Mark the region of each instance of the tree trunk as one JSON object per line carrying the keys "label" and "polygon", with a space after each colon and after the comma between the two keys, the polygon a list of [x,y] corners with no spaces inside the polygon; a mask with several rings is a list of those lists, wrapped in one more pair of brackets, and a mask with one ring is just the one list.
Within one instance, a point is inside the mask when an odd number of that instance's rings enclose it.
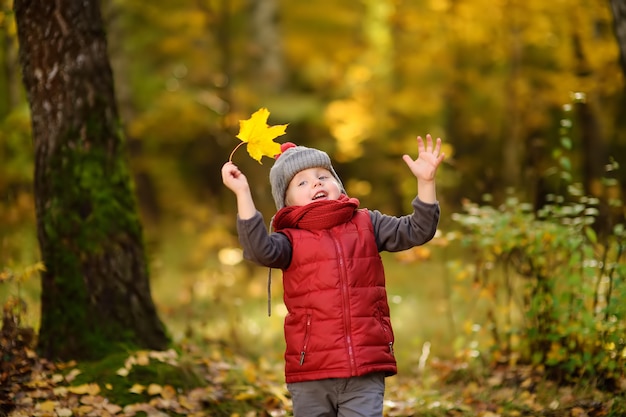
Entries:
{"label": "tree trunk", "polygon": [[522,118],[523,110],[519,104],[520,100],[519,84],[522,77],[521,70],[523,63],[523,42],[518,14],[523,13],[523,7],[511,0],[506,7],[510,10],[506,13],[507,19],[509,62],[510,72],[506,84],[506,97],[505,122],[503,127],[502,160],[501,169],[503,186],[518,190],[522,179],[522,169],[525,151],[524,140],[525,135]]}
{"label": "tree trunk", "polygon": [[109,63],[99,1],[57,0],[14,0],[14,8],[20,46],[19,57],[31,112],[35,157],[35,199],[39,243],[46,270],[42,275],[42,305],[38,347],[44,357],[58,359],[80,359],[99,358],[111,352],[131,347],[161,349],[169,344],[164,327],[158,317],[151,295],[141,227],[131,186],[114,93],[112,72]]}
{"label": "tree trunk", "polygon": [[284,87],[287,80],[282,41],[279,28],[279,6],[277,0],[248,0],[248,6],[250,11],[251,25],[251,41],[250,48],[253,65],[252,75],[253,85],[257,85],[264,91],[271,93],[279,93]]}

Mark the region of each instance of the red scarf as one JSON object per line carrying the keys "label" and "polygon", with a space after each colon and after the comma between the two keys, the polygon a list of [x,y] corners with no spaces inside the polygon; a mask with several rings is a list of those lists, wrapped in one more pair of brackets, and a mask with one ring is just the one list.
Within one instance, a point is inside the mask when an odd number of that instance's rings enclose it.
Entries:
{"label": "red scarf", "polygon": [[285,207],[278,211],[273,220],[273,227],[275,231],[287,228],[295,228],[309,230],[329,229],[337,225],[342,224],[350,220],[353,216],[360,203],[358,199],[354,198],[350,198],[343,194],[336,200],[325,200],[311,203],[304,206],[291,206]]}

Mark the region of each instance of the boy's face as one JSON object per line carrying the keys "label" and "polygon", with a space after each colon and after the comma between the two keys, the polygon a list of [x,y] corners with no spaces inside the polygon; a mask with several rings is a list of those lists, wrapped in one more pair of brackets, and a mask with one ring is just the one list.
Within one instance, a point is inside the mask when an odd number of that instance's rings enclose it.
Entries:
{"label": "boy's face", "polygon": [[288,206],[303,206],[315,201],[326,200],[337,200],[341,194],[341,190],[339,185],[329,170],[319,167],[314,167],[303,170],[297,173],[290,182],[287,188],[285,198],[285,204]]}

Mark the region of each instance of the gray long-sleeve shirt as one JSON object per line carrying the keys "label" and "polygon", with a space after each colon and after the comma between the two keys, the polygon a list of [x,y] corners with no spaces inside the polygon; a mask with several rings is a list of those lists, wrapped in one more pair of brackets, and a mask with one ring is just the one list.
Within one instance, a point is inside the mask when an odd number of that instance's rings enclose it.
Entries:
{"label": "gray long-sleeve shirt", "polygon": [[[412,204],[414,210],[412,214],[399,217],[385,215],[378,211],[368,210],[373,226],[376,242],[379,252],[385,251],[394,252],[405,250],[425,243],[432,239],[435,234],[440,214],[440,208],[438,203],[431,204],[425,203],[415,197]],[[244,252],[244,258],[260,265],[272,268],[287,269],[291,261],[292,247],[288,237],[279,232],[268,233],[263,217],[259,211],[252,218],[244,220],[238,218],[237,225],[239,240]]]}

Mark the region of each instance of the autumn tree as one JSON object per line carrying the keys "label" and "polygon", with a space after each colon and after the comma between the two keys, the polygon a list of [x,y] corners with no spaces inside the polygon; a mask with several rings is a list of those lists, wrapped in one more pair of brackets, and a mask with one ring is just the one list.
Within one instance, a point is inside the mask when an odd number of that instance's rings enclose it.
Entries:
{"label": "autumn tree", "polygon": [[113,85],[113,77],[108,57],[99,1],[81,1],[15,0],[14,9],[19,41],[19,59],[30,108],[35,157],[34,189],[39,245],[46,270],[42,275],[42,307],[38,346],[42,355],[49,358],[91,358],[100,357],[123,346],[159,349],[167,347],[168,339],[152,300],[141,227],[131,186]]}

